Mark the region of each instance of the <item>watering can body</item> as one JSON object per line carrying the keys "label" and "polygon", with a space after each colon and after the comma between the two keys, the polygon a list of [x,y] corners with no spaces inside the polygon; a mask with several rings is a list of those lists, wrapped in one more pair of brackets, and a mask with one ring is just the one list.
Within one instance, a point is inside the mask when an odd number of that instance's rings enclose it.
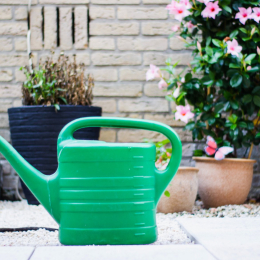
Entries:
{"label": "watering can body", "polygon": [[[51,176],[44,176],[46,180],[42,191],[31,188],[32,183],[27,184],[29,188],[60,225],[59,238],[61,243],[67,245],[146,244],[154,242],[157,238],[156,215],[156,206],[161,195],[177,171],[181,158],[181,143],[175,132],[166,125],[151,121],[116,118],[84,118],[73,121],[64,127],[59,136],[58,143],[58,171]],[[155,167],[155,146],[150,143],[109,143],[97,141],[74,140],[73,133],[80,128],[97,126],[108,127],[138,128],[157,131],[164,134],[170,139],[173,149],[172,157],[167,169],[159,172]],[[47,184],[47,191],[43,190]]]}

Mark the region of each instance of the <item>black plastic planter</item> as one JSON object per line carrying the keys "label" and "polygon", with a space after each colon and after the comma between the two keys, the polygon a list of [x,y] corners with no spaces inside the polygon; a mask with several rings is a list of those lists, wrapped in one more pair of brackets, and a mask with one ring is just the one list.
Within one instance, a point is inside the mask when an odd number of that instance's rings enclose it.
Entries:
{"label": "black plastic planter", "polygon": [[[102,108],[89,106],[80,106],[62,105],[57,113],[53,106],[26,106],[8,109],[11,138],[13,147],[33,166],[41,172],[47,175],[53,174],[57,169],[58,165],[57,160],[57,142],[58,136],[62,128],[68,123],[78,118],[85,117],[101,116],[102,112]],[[86,128],[78,130],[74,134],[74,138],[86,140],[98,140],[100,131],[100,128]],[[22,187],[29,204],[33,204],[38,205],[39,203],[22,181]]]}

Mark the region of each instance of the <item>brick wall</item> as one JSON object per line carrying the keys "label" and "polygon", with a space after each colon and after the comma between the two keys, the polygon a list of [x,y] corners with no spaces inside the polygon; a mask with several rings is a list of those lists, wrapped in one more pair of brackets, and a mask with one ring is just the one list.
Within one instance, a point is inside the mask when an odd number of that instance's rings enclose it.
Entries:
{"label": "brick wall", "polygon": [[[196,146],[192,141],[190,133],[182,130],[182,123],[174,121],[171,112],[173,107],[164,97],[164,93],[158,89],[156,82],[145,82],[145,75],[150,63],[160,66],[164,64],[166,58],[171,57],[174,62],[179,61],[180,67],[188,64],[191,59],[191,51],[183,49],[183,43],[177,38],[167,39],[174,22],[169,16],[165,7],[169,0],[32,0],[32,9],[30,22],[31,30],[31,46],[33,53],[33,61],[35,65],[40,59],[44,59],[51,49],[64,50],[67,55],[77,54],[77,62],[84,62],[88,72],[92,73],[95,79],[94,104],[103,108],[103,116],[129,117],[156,120],[172,126],[180,136],[183,142],[183,155],[182,165],[192,165],[191,159],[192,151]],[[23,75],[18,68],[28,63],[26,51],[27,9],[28,0],[0,0],[0,134],[10,142],[7,108],[21,105],[21,84],[24,79]],[[100,140],[115,142],[142,142],[145,137],[155,140],[161,140],[163,137],[157,133],[140,130],[118,129],[102,129]],[[13,190],[16,176],[8,163],[1,156],[1,162],[3,166],[5,190]],[[57,31],[57,18],[59,22],[59,30]],[[74,35],[71,28],[74,27]]]}

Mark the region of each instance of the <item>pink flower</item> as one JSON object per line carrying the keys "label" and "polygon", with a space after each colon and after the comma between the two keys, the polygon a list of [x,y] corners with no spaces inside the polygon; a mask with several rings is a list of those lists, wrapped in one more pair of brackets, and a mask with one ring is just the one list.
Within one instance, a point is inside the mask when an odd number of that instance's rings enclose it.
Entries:
{"label": "pink flower", "polygon": [[251,15],[251,18],[254,19],[258,24],[260,20],[260,8],[254,7],[256,8],[253,8],[254,13]]}
{"label": "pink flower", "polygon": [[208,2],[206,5],[206,8],[201,12],[203,13],[201,13],[204,18],[209,18],[207,17],[215,19],[215,16],[222,10],[218,5],[218,1],[217,1],[213,3],[212,2]]}
{"label": "pink flower", "polygon": [[146,76],[146,81],[152,80],[152,79],[156,78],[160,78],[160,69],[154,65],[151,64],[150,67],[151,68],[147,71]]}
{"label": "pink flower", "polygon": [[205,4],[205,5],[212,1],[215,1],[213,0],[196,0],[198,1]]}
{"label": "pink flower", "polygon": [[169,10],[169,13],[174,15],[176,20],[182,21],[182,19],[190,14],[190,12],[188,11],[186,6],[185,3],[180,2],[176,2],[173,0],[171,4],[167,5],[166,9]]}
{"label": "pink flower", "polygon": [[247,8],[240,7],[239,9],[238,7],[239,11],[236,15],[235,18],[240,20],[241,23],[245,25],[245,24],[247,20],[253,18],[251,17],[252,15],[252,8],[250,7],[246,9]]}
{"label": "pink flower", "polygon": [[168,85],[165,81],[164,79],[161,79],[159,83],[158,84],[158,88],[160,89],[164,89],[162,88],[168,87]]}
{"label": "pink flower", "polygon": [[237,40],[233,39],[233,41],[227,41],[227,53],[229,53],[238,57],[240,55],[238,55],[242,50],[242,46],[238,45],[238,44]]}
{"label": "pink flower", "polygon": [[257,45],[257,54],[260,55],[260,49]]}
{"label": "pink flower", "polygon": [[192,29],[194,26],[190,20],[186,25],[188,29]]}
{"label": "pink flower", "polygon": [[179,97],[178,96],[180,95],[180,87],[177,87],[173,93],[173,96],[175,99]]}
{"label": "pink flower", "polygon": [[179,2],[185,5],[187,9],[191,9],[192,7],[192,6],[189,1],[190,0],[182,0]]}
{"label": "pink flower", "polygon": [[253,67],[249,66],[248,65],[247,70],[251,70],[252,68]]}
{"label": "pink flower", "polygon": [[176,31],[180,30],[180,26],[179,25],[175,25],[171,28],[173,32],[178,32]]}
{"label": "pink flower", "polygon": [[190,106],[188,105],[187,104],[184,108],[184,106],[181,105],[176,107],[177,111],[175,114],[175,118],[176,120],[180,120],[186,123],[187,124],[189,119],[193,118],[194,116],[194,112],[193,114],[190,110]]}

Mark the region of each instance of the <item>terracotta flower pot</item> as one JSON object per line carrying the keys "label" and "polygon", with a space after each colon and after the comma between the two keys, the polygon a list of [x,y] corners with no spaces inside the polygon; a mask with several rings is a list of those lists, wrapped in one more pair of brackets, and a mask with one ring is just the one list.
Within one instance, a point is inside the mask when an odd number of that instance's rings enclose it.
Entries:
{"label": "terracotta flower pot", "polygon": [[158,204],[157,212],[166,213],[170,213],[186,211],[192,211],[192,207],[194,206],[198,188],[198,180],[197,176],[199,169],[192,167],[180,167],[177,173],[171,182],[168,186],[166,190],[170,192],[170,197],[167,197],[163,194]]}
{"label": "terracotta flower pot", "polygon": [[196,162],[196,167],[199,168],[198,178],[199,182],[199,194],[206,208],[215,207],[232,204],[241,204],[245,202],[249,193],[251,186],[253,175],[253,167],[256,160],[244,159],[225,159],[221,161],[217,161],[213,158],[203,157],[192,157]]}

